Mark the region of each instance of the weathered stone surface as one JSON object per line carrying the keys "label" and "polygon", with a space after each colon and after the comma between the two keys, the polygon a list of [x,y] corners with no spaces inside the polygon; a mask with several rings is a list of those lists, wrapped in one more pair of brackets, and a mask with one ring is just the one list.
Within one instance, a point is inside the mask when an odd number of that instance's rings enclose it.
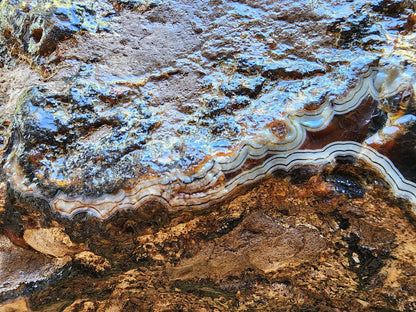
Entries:
{"label": "weathered stone surface", "polygon": [[[208,2],[71,2],[66,1],[50,4],[42,1],[17,7],[6,1],[1,6],[6,21],[19,16],[4,43],[10,47],[19,37],[17,54],[32,58],[37,75],[42,74],[44,82],[28,86],[22,84],[18,98],[6,90],[4,95],[8,107],[15,110],[7,129],[3,152],[5,174],[12,187],[21,193],[45,199],[53,209],[69,216],[84,211],[105,219],[120,210],[139,209],[148,202],[158,201],[173,211],[186,207],[203,208],[221,200],[241,184],[259,179],[280,166],[283,159],[273,160],[271,155],[278,154],[292,164],[307,158],[311,160],[336,157],[318,149],[338,141],[353,141],[386,152],[384,145],[412,130],[413,113],[395,110],[385,103],[392,97],[413,100],[414,60],[405,55],[406,47],[392,44],[387,38],[403,31],[404,38],[412,38],[411,29],[400,22],[412,13],[412,5],[403,3],[396,15],[365,2],[327,3],[319,8],[310,3],[297,2],[271,3],[263,1],[256,4],[225,1],[213,5]],[[348,121],[360,119],[360,127],[349,129]],[[375,122],[374,114],[386,114],[388,120]],[[406,189],[408,185],[395,180],[398,190]],[[344,147],[345,152],[358,157],[360,153]],[[340,128],[333,135],[327,135],[335,125]],[[416,202],[411,189],[406,197]],[[389,165],[387,161],[378,165],[381,170]],[[314,149],[306,157],[301,150]],[[101,32],[103,23],[109,25],[108,30]],[[366,142],[372,134],[378,137]]]}
{"label": "weathered stone surface", "polygon": [[16,291],[21,287],[20,292],[31,292],[31,285],[36,288],[37,285],[41,286],[49,280],[52,280],[62,272],[64,266],[68,261],[68,259],[51,259],[44,255],[25,248],[19,247],[14,244],[5,235],[0,235],[0,298],[7,298],[6,295]]}
{"label": "weathered stone surface", "polygon": [[5,210],[5,206],[6,188],[6,183],[4,182],[0,182],[0,216]]}
{"label": "weathered stone surface", "polygon": [[27,302],[25,298],[21,298],[16,300],[0,305],[0,312],[30,312],[30,309]]}
{"label": "weathered stone surface", "polygon": [[81,311],[85,312],[89,312],[96,311],[97,306],[96,305],[95,303],[87,300],[86,300],[81,299],[77,300],[68,307],[63,310],[63,312],[81,312]]}
{"label": "weathered stone surface", "polygon": [[60,258],[67,256],[71,256],[80,251],[82,247],[78,245],[73,243],[68,235],[64,233],[62,228],[56,227],[52,228],[26,229],[23,234],[23,238],[26,243],[31,247],[42,254],[49,255]]}
{"label": "weathered stone surface", "polygon": [[[121,241],[103,239],[95,248],[95,253],[112,248],[112,258],[116,266],[133,260],[129,270],[109,275],[105,280],[91,281],[81,275],[69,281],[63,289],[54,289],[56,296],[60,297],[70,289],[79,299],[69,303],[68,311],[108,311],[136,311],[141,308],[152,311],[178,310],[187,311],[207,310],[232,311],[263,310],[270,311],[305,310],[352,311],[390,309],[409,311],[415,308],[414,273],[416,269],[413,259],[416,248],[414,220],[406,216],[406,203],[391,197],[379,177],[363,169],[342,165],[322,175],[302,172],[292,172],[293,180],[279,176],[264,181],[242,195],[201,216],[182,214],[173,218],[162,226],[128,222],[128,226],[117,235],[126,237]],[[364,196],[351,198],[336,188],[330,177],[336,174],[338,178],[355,176],[365,190]],[[50,292],[38,295],[41,301],[50,297]],[[126,244],[128,237],[137,237],[133,245]],[[106,226],[111,232],[116,225]],[[136,259],[131,259],[133,248]]]}
{"label": "weathered stone surface", "polygon": [[[2,0],[0,8],[0,244],[0,310],[19,306],[36,311],[409,311],[416,310],[415,146],[416,120],[415,14],[413,2],[396,0],[364,1],[188,1],[118,0],[40,1],[30,2]],[[8,303],[21,295],[28,300]]]}
{"label": "weathered stone surface", "polygon": [[72,3],[68,1],[55,2],[47,1],[23,2],[9,1],[2,1],[0,8],[1,18],[0,30],[2,35],[1,39],[3,46],[0,54],[1,66],[10,66],[10,57],[23,54],[31,57],[34,62],[43,63],[42,57],[47,56],[55,50],[59,42],[72,37],[77,33],[81,31],[98,32],[105,30],[109,30],[108,26],[105,22],[105,16],[115,12],[108,4],[101,3],[94,3],[91,1],[83,1],[76,3]]}
{"label": "weathered stone surface", "polygon": [[83,251],[75,255],[74,260],[84,267],[91,270],[95,271],[97,273],[103,273],[111,268],[111,265],[107,259],[103,257],[95,255],[95,254],[89,251]]}

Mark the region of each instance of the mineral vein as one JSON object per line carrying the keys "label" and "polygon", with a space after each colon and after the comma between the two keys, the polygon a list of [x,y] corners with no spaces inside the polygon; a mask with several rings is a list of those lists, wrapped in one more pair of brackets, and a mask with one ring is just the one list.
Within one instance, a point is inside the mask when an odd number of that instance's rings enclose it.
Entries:
{"label": "mineral vein", "polygon": [[[85,211],[98,217],[104,219],[121,210],[137,209],[152,201],[158,201],[173,211],[181,209],[201,209],[221,200],[242,186],[259,180],[276,170],[290,170],[295,167],[308,166],[322,167],[333,164],[337,157],[351,156],[368,164],[380,173],[390,185],[396,195],[407,199],[416,207],[416,185],[403,177],[390,160],[365,143],[349,141],[339,141],[331,142],[322,148],[308,149],[301,148],[309,132],[315,132],[327,128],[335,116],[342,116],[356,109],[368,99],[379,100],[380,95],[386,96],[402,91],[403,85],[394,77],[385,78],[387,74],[384,69],[370,68],[358,80],[355,87],[342,98],[335,99],[327,96],[319,106],[313,109],[297,108],[272,118],[273,121],[251,129],[247,127],[248,135],[234,139],[234,145],[225,150],[211,145],[211,152],[203,157],[196,157],[197,162],[185,169],[179,161],[152,173],[133,176],[127,185],[122,184],[113,192],[106,192],[94,196],[81,192],[65,192],[65,185],[78,187],[75,178],[64,178],[61,163],[74,163],[77,156],[76,152],[83,149],[89,154],[89,146],[100,149],[93,137],[85,136],[83,128],[79,128],[79,137],[69,145],[62,145],[66,149],[72,148],[75,152],[69,159],[54,160],[53,164],[58,167],[54,180],[45,180],[44,176],[52,175],[36,169],[38,177],[29,179],[24,169],[25,161],[30,161],[38,168],[49,159],[36,160],[49,150],[41,149],[43,142],[34,145],[40,152],[33,151],[30,127],[45,127],[44,124],[59,132],[56,125],[70,119],[70,104],[66,104],[68,112],[48,108],[50,104],[36,101],[43,98],[37,95],[45,91],[41,87],[30,91],[23,96],[22,103],[16,114],[15,135],[9,148],[5,168],[12,185],[21,192],[45,198],[54,210],[68,216]],[[111,138],[120,134],[113,132],[112,125],[102,122],[112,117],[104,107],[102,113],[90,110],[97,115],[96,137],[111,134]],[[71,89],[69,95],[48,95],[47,99],[53,104],[56,99],[75,97],[80,98],[79,91]],[[133,118],[129,127],[133,127],[127,139],[134,145],[137,138],[137,120]],[[55,195],[48,196],[45,190],[53,184],[62,185]],[[100,102],[84,95],[86,104],[96,108]],[[170,154],[165,157],[158,157],[159,164],[168,163],[173,156]],[[141,108],[135,114],[142,118],[152,115]],[[143,134],[145,142],[151,138],[143,128],[138,128]],[[184,157],[192,157],[193,149],[188,147]],[[25,114],[35,117],[36,123],[26,119]],[[141,164],[138,157],[132,165],[140,168]],[[146,121],[151,129],[157,123],[150,121]],[[40,188],[38,182],[49,181]],[[93,94],[87,85],[86,94]],[[107,97],[111,100],[111,93],[105,93]],[[103,158],[101,153],[93,157]],[[56,140],[56,134],[50,140]],[[133,147],[132,152],[137,153]],[[69,171],[68,176],[73,177]]]}
{"label": "mineral vein", "polygon": [[[342,141],[332,143],[319,150],[297,150],[290,152],[284,152],[274,155],[254,168],[243,172],[226,183],[219,186],[207,189],[202,187],[210,187],[210,181],[216,179],[214,172],[215,168],[218,176],[218,168],[214,167],[202,177],[190,185],[186,185],[182,182],[177,182],[175,178],[166,178],[158,183],[139,183],[132,191],[128,192],[121,190],[115,195],[108,194],[100,198],[93,199],[85,198],[69,198],[60,194],[52,202],[52,207],[64,214],[70,215],[82,211],[87,211],[101,218],[107,217],[116,211],[122,209],[135,209],[152,200],[158,201],[166,205],[172,210],[188,208],[201,209],[221,200],[240,186],[260,180],[269,174],[279,169],[288,171],[293,168],[307,165],[321,167],[334,163],[338,157],[344,157],[351,156],[368,164],[378,171],[391,187],[393,192],[397,196],[408,200],[416,207],[416,184],[405,179],[388,158],[368,146],[352,141]],[[179,193],[174,189],[185,187],[188,193]],[[201,186],[202,190],[197,188]]]}
{"label": "mineral vein", "polygon": [[[257,181],[278,169],[289,171],[293,168],[310,165],[320,167],[334,163],[338,157],[351,156],[358,160],[364,161],[375,169],[383,176],[397,196],[408,199],[412,204],[416,206],[416,184],[406,180],[389,159],[364,143],[349,141],[333,142],[321,149],[299,149],[305,140],[306,130],[315,131],[325,128],[334,116],[345,114],[357,108],[364,99],[369,96],[378,100],[379,93],[374,85],[375,78],[379,70],[374,68],[362,76],[356,88],[349,93],[344,99],[332,102],[327,101],[316,110],[311,112],[302,111],[288,117],[287,124],[289,130],[285,140],[276,142],[267,130],[262,136],[269,136],[266,144],[246,141],[235,153],[227,156],[218,156],[201,167],[199,171],[188,176],[180,167],[160,177],[138,182],[131,190],[120,190],[115,194],[107,194],[98,198],[78,197],[69,197],[62,193],[58,194],[51,202],[52,207],[64,214],[70,215],[82,211],[87,211],[96,215],[100,218],[104,218],[119,210],[128,209],[136,209],[151,201],[158,201],[173,210],[190,208],[195,209],[201,209],[221,200],[241,186]],[[257,164],[249,169],[242,169],[248,159],[257,159]],[[239,172],[227,179],[224,174]]]}

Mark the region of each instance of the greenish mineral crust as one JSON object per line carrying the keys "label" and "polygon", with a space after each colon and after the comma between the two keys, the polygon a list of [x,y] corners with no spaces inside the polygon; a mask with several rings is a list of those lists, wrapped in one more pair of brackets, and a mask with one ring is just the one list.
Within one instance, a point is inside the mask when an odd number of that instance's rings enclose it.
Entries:
{"label": "greenish mineral crust", "polygon": [[0,310],[85,312],[102,311],[416,311],[416,230],[415,223],[416,183],[415,27],[416,21],[415,4],[411,1],[389,0],[320,1],[178,0],[28,1],[0,0]]}

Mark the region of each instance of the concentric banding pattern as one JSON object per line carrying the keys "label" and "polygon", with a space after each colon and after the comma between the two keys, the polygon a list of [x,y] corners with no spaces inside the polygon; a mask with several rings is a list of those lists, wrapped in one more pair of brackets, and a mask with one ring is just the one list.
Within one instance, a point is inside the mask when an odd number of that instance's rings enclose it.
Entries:
{"label": "concentric banding pattern", "polygon": [[[178,182],[172,184],[172,180],[167,179],[160,184],[142,183],[139,191],[128,193],[122,190],[115,195],[107,195],[101,198],[92,200],[67,198],[58,196],[51,204],[55,209],[65,214],[71,215],[83,211],[87,211],[103,219],[118,210],[137,208],[152,200],[159,201],[173,210],[187,208],[199,209],[208,207],[212,203],[218,202],[240,186],[255,182],[265,177],[276,170],[284,170],[288,171],[296,167],[308,166],[323,167],[334,163],[338,157],[344,157],[351,156],[368,164],[380,174],[392,188],[392,192],[397,196],[408,200],[416,207],[416,184],[405,179],[388,158],[379,153],[371,147],[352,141],[331,143],[322,149],[314,150],[297,150],[290,153],[280,153],[271,157],[257,167],[243,172],[220,187],[211,186],[216,177],[210,172],[192,185],[195,189],[199,186],[205,188],[205,192],[183,193],[177,193],[174,185],[180,185],[188,191],[192,190],[189,186]],[[177,197],[169,198],[168,196],[176,193]]]}
{"label": "concentric banding pattern", "polygon": [[[327,101],[316,110],[311,112],[297,113],[289,117],[286,123],[288,129],[288,134],[285,140],[276,142],[271,138],[264,144],[257,144],[253,142],[246,142],[234,153],[225,157],[214,157],[208,161],[196,172],[188,174],[179,168],[173,170],[160,177],[139,181],[130,189],[121,189],[115,194],[109,194],[96,198],[82,196],[70,197],[63,193],[59,193],[51,202],[51,207],[65,215],[72,215],[82,211],[86,211],[103,219],[120,210],[137,209],[151,201],[158,201],[173,211],[181,209],[200,209],[208,206],[223,199],[239,187],[259,180],[276,170],[289,170],[295,167],[308,166],[315,166],[320,167],[334,163],[337,157],[351,156],[368,164],[381,174],[390,185],[395,195],[408,199],[412,204],[416,206],[416,184],[406,180],[387,157],[382,155],[372,148],[361,143],[349,141],[331,143],[323,148],[314,150],[308,149],[299,149],[305,139],[306,131],[317,131],[326,127],[334,115],[340,115],[348,113],[358,107],[363,100],[369,96],[378,100],[378,92],[374,84],[378,69],[373,68],[363,75],[358,84],[345,98],[333,102]],[[255,161],[255,165],[247,169],[243,167],[248,160]]]}

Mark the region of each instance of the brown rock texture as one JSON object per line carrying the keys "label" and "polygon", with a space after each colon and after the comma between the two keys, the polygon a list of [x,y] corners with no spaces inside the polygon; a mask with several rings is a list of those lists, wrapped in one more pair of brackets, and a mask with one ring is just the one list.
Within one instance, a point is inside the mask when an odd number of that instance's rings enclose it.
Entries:
{"label": "brown rock texture", "polygon": [[[162,220],[154,219],[162,214],[159,207],[149,210],[147,217],[119,216],[116,222],[109,222],[102,233],[91,234],[89,248],[113,262],[111,269],[95,255],[95,261],[79,260],[85,252],[76,255],[72,273],[57,284],[32,295],[30,302],[34,311],[47,311],[48,307],[70,311],[247,311],[255,310],[278,311],[379,311],[383,309],[410,311],[414,309],[416,280],[414,259],[416,247],[414,219],[408,214],[409,205],[404,201],[395,199],[377,174],[360,167],[342,165],[318,174],[300,171],[292,173],[291,178],[277,175],[255,185],[233,199],[197,216],[185,212]],[[347,177],[356,181],[365,192],[359,197],[346,196],[344,191],[352,191],[349,186],[337,191],[335,184],[328,181],[336,177],[338,182]],[[103,265],[107,271],[100,270]]]}
{"label": "brown rock texture", "polygon": [[32,248],[40,253],[60,258],[65,256],[72,255],[81,249],[71,241],[69,236],[64,233],[62,228],[55,227],[55,228],[26,229],[23,234],[23,238],[26,243]]}
{"label": "brown rock texture", "polygon": [[114,311],[416,311],[416,65],[415,4],[410,1],[390,0],[318,1],[180,0],[24,1],[0,0],[0,311],[58,311],[71,312]]}
{"label": "brown rock texture", "polygon": [[0,309],[1,312],[30,312],[30,309],[27,302],[24,298],[20,298],[20,299],[15,300],[7,303],[1,306]]}

